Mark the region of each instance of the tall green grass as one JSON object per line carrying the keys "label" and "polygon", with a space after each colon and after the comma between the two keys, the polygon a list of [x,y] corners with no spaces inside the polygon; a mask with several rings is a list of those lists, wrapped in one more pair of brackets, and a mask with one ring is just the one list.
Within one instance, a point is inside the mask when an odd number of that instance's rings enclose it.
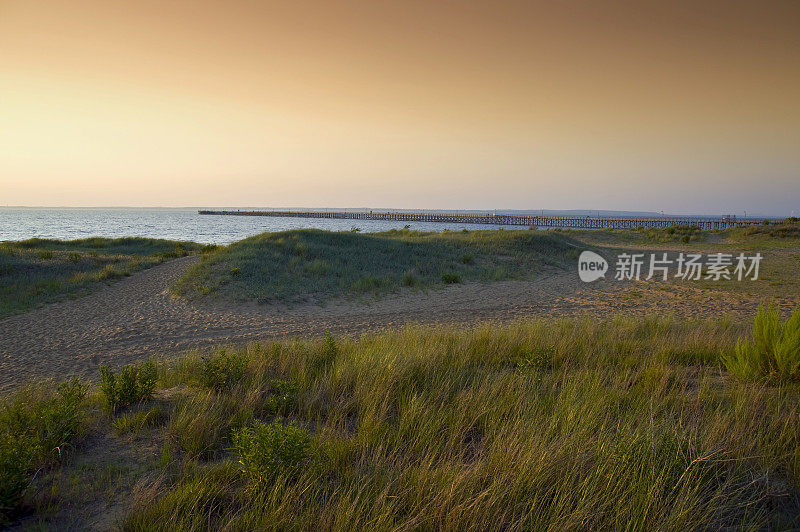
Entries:
{"label": "tall green grass", "polygon": [[[168,377],[172,385],[184,381],[189,387],[180,404],[201,403],[193,412],[207,426],[226,428],[211,432],[189,427],[172,430],[215,436],[204,445],[214,453],[174,455],[177,464],[189,457],[194,467],[181,466],[172,481],[141,489],[123,527],[129,530],[156,528],[309,529],[629,529],[790,528],[798,525],[800,474],[800,410],[797,386],[740,383],[720,370],[717,353],[733,348],[741,329],[725,321],[685,323],[664,319],[618,319],[599,323],[587,321],[532,321],[504,327],[484,326],[469,330],[413,327],[356,340],[338,339],[250,346],[239,353],[248,358],[248,374],[230,391],[208,393],[196,380],[202,362],[187,361]],[[297,406],[278,423],[266,405],[270,381],[277,378],[297,384]],[[285,428],[291,420],[298,429],[290,433]]]}
{"label": "tall green grass", "polygon": [[755,318],[753,330],[753,340],[740,339],[732,352],[723,356],[723,363],[731,373],[743,379],[760,379],[767,378],[800,381],[800,309],[796,310],[786,322],[782,323],[779,309],[772,307],[768,308],[761,306]]}
{"label": "tall green grass", "polygon": [[122,367],[119,373],[115,373],[111,368],[105,365],[100,366],[100,388],[108,411],[112,413],[118,409],[124,408],[138,402],[146,401],[152,398],[157,380],[157,368],[155,363],[151,358],[137,364],[130,364]]}
{"label": "tall green grass", "polygon": [[67,297],[86,293],[104,282],[129,275],[134,272],[157,264],[166,259],[178,257],[205,249],[210,250],[214,246],[204,246],[191,242],[180,242],[143,238],[125,238],[111,239],[95,237],[86,239],[68,241],[36,239],[14,242],[0,242],[0,318]]}
{"label": "tall green grass", "polygon": [[328,232],[316,230],[299,230],[257,235],[204,255],[203,261],[189,270],[173,287],[177,293],[190,298],[212,295],[234,300],[277,301],[291,303],[310,299],[320,301],[340,296],[377,295],[395,291],[404,286],[421,288],[477,280],[486,281],[516,278],[529,278],[548,266],[563,266],[576,250],[575,244],[565,237],[532,231],[491,231],[424,233],[404,229],[375,234],[361,234],[354,232]]}
{"label": "tall green grass", "polygon": [[53,388],[45,386],[31,387],[18,392],[0,404],[0,526],[8,524],[16,512],[35,470],[56,462],[66,453],[68,445],[82,432],[85,415],[84,399],[88,388],[76,379]]}
{"label": "tall green grass", "polygon": [[[123,530],[182,529],[536,529],[791,529],[800,526],[800,386],[791,381],[743,381],[728,374],[720,364],[719,353],[732,351],[747,328],[727,320],[689,321],[653,317],[593,320],[531,320],[508,325],[487,324],[471,328],[413,326],[358,338],[326,338],[259,344],[187,357],[161,372],[154,405],[142,404],[139,411],[156,414],[126,414],[101,428],[132,447],[159,442],[148,473],[129,482],[137,487],[124,498],[131,503],[120,525]],[[29,496],[53,491],[43,480]],[[62,475],[79,475],[66,464]],[[58,525],[43,517],[40,524]]]}

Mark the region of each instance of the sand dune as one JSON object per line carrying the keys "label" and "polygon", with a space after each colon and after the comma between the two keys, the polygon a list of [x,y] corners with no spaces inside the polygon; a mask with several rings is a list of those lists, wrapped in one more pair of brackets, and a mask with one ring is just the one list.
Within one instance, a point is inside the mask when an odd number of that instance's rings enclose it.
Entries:
{"label": "sand dune", "polygon": [[486,284],[453,285],[430,292],[404,292],[373,302],[342,301],[322,307],[309,305],[287,308],[249,304],[194,305],[174,296],[167,289],[198,257],[187,257],[168,262],[133,275],[88,296],[58,303],[20,315],[0,320],[0,391],[8,391],[26,380],[44,377],[62,378],[73,375],[94,378],[100,364],[121,365],[151,355],[168,355],[195,347],[278,337],[320,335],[327,330],[333,333],[354,334],[410,322],[475,322],[481,320],[504,320],[527,316],[549,316],[583,314],[606,316],[616,312],[668,312],[692,316],[718,316],[724,312],[750,316],[758,302],[685,287],[664,291],[649,283],[626,284],[602,281],[588,285],[581,284],[574,272],[552,271],[533,281],[509,281]]}

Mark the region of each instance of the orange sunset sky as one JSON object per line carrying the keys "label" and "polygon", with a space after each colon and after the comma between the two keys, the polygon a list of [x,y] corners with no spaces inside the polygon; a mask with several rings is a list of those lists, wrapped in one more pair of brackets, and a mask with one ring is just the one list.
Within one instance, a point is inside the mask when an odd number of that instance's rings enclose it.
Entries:
{"label": "orange sunset sky", "polygon": [[0,0],[0,205],[87,206],[247,206],[664,210],[671,213],[800,214],[800,2],[794,1],[424,1],[228,1]]}

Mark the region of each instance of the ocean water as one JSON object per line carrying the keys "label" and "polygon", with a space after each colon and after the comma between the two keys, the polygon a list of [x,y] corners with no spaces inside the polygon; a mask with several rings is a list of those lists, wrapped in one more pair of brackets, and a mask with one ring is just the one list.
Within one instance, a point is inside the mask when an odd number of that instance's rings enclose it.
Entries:
{"label": "ocean water", "polygon": [[[114,238],[128,236],[136,236],[177,240],[188,240],[202,243],[227,244],[262,232],[306,228],[314,228],[333,231],[348,230],[356,226],[363,232],[378,232],[410,225],[413,230],[430,231],[473,229],[498,229],[497,225],[434,223],[297,218],[277,218],[257,216],[221,216],[199,215],[195,209],[101,208],[50,208],[0,207],[0,241],[21,240],[37,237],[67,240],[97,236]],[[506,229],[527,229],[519,226],[510,226]]]}

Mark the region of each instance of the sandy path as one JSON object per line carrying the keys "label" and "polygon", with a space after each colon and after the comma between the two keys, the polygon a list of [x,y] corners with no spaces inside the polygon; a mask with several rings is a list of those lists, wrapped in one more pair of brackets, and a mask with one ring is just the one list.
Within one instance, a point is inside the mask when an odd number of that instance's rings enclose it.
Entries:
{"label": "sandy path", "polygon": [[0,320],[0,392],[6,392],[25,380],[46,377],[63,378],[69,376],[96,377],[99,364],[121,365],[150,355],[163,355],[205,345],[301,335],[318,335],[327,330],[336,333],[353,334],[411,322],[472,322],[489,319],[506,319],[535,315],[606,314],[629,311],[681,312],[692,315],[719,315],[721,311],[751,313],[758,302],[735,300],[720,303],[718,294],[667,292],[645,283],[627,284],[602,281],[584,286],[573,272],[550,272],[533,281],[512,281],[483,284],[454,285],[431,292],[405,292],[370,303],[343,301],[322,307],[309,305],[290,309],[256,305],[198,306],[172,296],[167,289],[198,257],[187,257],[174,260],[135,274],[82,298],[60,302],[23,314]]}

